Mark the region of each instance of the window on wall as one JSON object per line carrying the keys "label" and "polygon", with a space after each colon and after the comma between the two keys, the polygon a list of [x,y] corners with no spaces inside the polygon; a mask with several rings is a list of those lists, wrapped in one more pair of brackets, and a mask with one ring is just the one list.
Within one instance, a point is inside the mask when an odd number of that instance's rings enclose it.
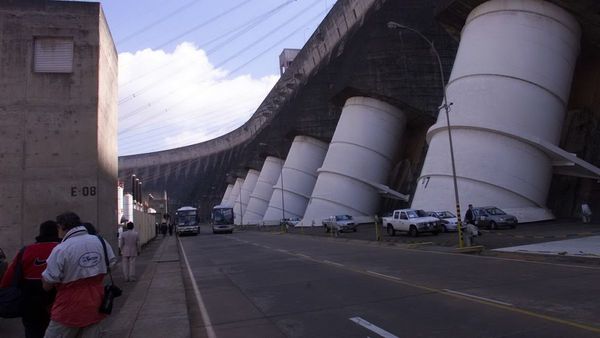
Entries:
{"label": "window on wall", "polygon": [[73,70],[73,38],[43,37],[36,37],[34,40],[34,71],[44,73],[71,73]]}

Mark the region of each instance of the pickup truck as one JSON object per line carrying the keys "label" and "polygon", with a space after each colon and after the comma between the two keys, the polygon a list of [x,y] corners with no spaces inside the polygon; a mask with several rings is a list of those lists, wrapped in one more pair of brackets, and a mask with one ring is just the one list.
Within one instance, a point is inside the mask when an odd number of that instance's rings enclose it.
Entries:
{"label": "pickup truck", "polygon": [[322,220],[322,224],[324,227],[326,232],[328,233],[331,231],[339,232],[346,231],[350,231],[357,232],[357,225],[353,220],[352,216],[348,215],[337,215],[331,216],[326,218]]}
{"label": "pickup truck", "polygon": [[382,224],[390,236],[395,236],[397,232],[408,232],[411,236],[415,237],[422,233],[429,232],[436,235],[440,232],[439,221],[437,218],[428,216],[423,210],[405,209],[394,210],[391,216],[382,218]]}

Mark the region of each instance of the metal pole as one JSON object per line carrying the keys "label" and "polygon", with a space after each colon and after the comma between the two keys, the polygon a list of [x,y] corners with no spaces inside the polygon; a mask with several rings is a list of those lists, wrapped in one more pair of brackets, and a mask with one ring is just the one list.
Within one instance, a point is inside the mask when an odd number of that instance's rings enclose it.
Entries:
{"label": "metal pole", "polygon": [[459,240],[459,247],[461,248],[464,246],[462,234],[462,225],[457,180],[454,155],[450,121],[449,116],[449,107],[447,99],[443,67],[439,54],[432,41],[431,41],[419,31],[411,27],[403,25],[391,21],[387,24],[389,28],[396,28],[409,30],[415,33],[428,43],[436,58],[439,68],[444,103],[442,104],[445,111],[446,119],[448,130],[449,143],[451,160],[452,173],[456,206],[457,218],[457,224]]}
{"label": "metal pole", "polygon": [[240,184],[240,228],[243,228],[243,218],[242,201],[242,184]]}
{"label": "metal pole", "polygon": [[[285,214],[284,195],[284,181],[283,168],[284,168],[283,164],[282,164],[280,176],[281,180],[281,194],[282,212],[282,220],[286,219],[285,218]],[[287,232],[287,227],[285,227],[285,232]],[[280,156],[281,159],[281,157],[278,151],[278,155]]]}

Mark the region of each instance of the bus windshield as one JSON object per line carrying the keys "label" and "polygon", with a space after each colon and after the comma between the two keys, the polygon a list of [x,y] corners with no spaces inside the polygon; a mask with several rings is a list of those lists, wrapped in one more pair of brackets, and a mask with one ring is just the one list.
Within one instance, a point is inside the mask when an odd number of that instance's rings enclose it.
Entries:
{"label": "bus windshield", "polygon": [[178,209],[177,214],[177,225],[182,226],[189,225],[193,225],[197,224],[196,214],[196,210],[191,210],[179,211]]}
{"label": "bus windshield", "polygon": [[212,218],[213,224],[220,225],[222,225],[233,224],[234,220],[233,208],[213,208],[212,213]]}

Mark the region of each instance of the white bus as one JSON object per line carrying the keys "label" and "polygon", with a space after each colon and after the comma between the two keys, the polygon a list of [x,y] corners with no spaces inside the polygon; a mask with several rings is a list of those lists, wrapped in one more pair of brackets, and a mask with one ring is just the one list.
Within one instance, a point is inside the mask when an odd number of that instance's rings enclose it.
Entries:
{"label": "white bus", "polygon": [[178,235],[187,234],[191,234],[196,235],[200,233],[200,229],[197,211],[197,209],[189,206],[185,206],[177,209],[176,214],[176,231]]}

